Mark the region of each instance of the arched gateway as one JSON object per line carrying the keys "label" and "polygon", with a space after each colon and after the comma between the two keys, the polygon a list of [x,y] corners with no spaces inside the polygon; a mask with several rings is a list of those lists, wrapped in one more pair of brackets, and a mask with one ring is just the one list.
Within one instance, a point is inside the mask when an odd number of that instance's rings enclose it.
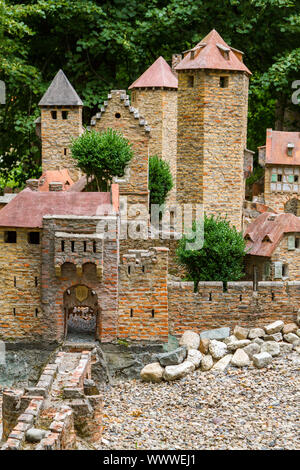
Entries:
{"label": "arched gateway", "polygon": [[67,289],[64,294],[64,336],[70,335],[74,335],[77,337],[84,337],[88,336],[96,338],[98,328],[100,308],[98,302],[98,297],[95,291],[84,285],[76,285]]}

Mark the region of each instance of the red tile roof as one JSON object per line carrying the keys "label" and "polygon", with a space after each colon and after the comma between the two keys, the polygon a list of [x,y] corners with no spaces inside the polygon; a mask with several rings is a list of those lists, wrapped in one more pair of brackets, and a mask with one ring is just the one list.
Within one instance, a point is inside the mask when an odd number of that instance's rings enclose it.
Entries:
{"label": "red tile roof", "polygon": [[[184,57],[180,63],[175,67],[175,71],[189,69],[218,69],[225,70],[242,71],[251,75],[251,73],[242,60],[243,53],[227,45],[227,44],[222,38],[216,30],[213,30],[192,49],[184,53]],[[223,52],[228,53],[228,59],[224,57]],[[194,54],[194,58],[192,58],[192,54]]]}
{"label": "red tile roof", "polygon": [[[267,129],[266,147],[265,164],[292,165],[300,165],[300,132],[295,132],[275,131],[271,129]],[[292,156],[287,156],[287,147],[289,143],[294,145]]]}
{"label": "red tile roof", "polygon": [[280,242],[285,233],[289,233],[300,232],[300,218],[299,218],[292,214],[286,213],[278,214],[266,212],[260,215],[248,226],[244,234],[244,237],[247,242],[246,249],[248,254],[252,255],[270,257]]}
{"label": "red tile roof", "polygon": [[106,213],[115,213],[111,203],[111,193],[73,192],[62,191],[60,192],[46,192],[32,191],[28,188],[21,192],[8,204],[1,210],[0,221],[0,226],[5,227],[19,227],[42,228],[44,215],[64,215],[87,216],[103,215]]}
{"label": "red tile roof", "polygon": [[39,185],[38,190],[41,191],[49,191],[49,183],[54,182],[59,182],[63,183],[63,189],[64,191],[69,189],[74,183],[67,169],[63,169],[61,170],[51,170],[45,171],[39,179]]}
{"label": "red tile roof", "polygon": [[129,89],[138,88],[150,88],[154,87],[159,88],[171,88],[178,89],[178,80],[172,71],[171,67],[169,65],[161,55],[135,82],[129,87]]}

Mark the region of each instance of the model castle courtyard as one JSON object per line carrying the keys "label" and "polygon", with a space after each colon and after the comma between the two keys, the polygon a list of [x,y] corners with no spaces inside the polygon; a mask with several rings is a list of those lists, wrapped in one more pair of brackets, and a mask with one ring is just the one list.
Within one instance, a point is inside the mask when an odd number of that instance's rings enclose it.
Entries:
{"label": "model castle courtyard", "polygon": [[[5,195],[0,201],[0,339],[5,341],[44,342],[62,341],[71,330],[81,329],[91,333],[102,342],[123,340],[167,342],[169,334],[179,335],[187,329],[199,330],[237,323],[250,326],[280,318],[293,321],[298,309],[300,294],[300,133],[267,130],[266,146],[259,148],[259,161],[265,168],[264,193],[255,201],[245,203],[246,178],[253,169],[253,153],[246,148],[247,132],[248,89],[251,73],[244,63],[242,52],[230,47],[214,29],[192,49],[173,56],[172,69],[161,56],[130,87],[131,99],[125,90],[112,90],[98,112],[91,120],[89,128],[99,132],[111,128],[120,132],[132,145],[134,155],[124,174],[114,180],[109,192],[89,192],[87,178],[76,166],[70,151],[71,140],[83,134],[82,115],[83,103],[63,72],[59,71],[40,102],[41,115],[36,123],[42,146],[42,177],[27,181],[27,188],[14,196]],[[177,242],[174,238],[153,240],[148,238],[135,240],[120,235],[124,223],[122,201],[127,200],[127,213],[138,204],[149,214],[149,156],[156,154],[168,162],[175,184],[168,197],[169,207],[187,204],[202,204],[205,213],[224,216],[246,237],[248,253],[245,260],[246,278],[241,282],[228,283],[227,289],[219,282],[201,282],[195,294],[192,283],[171,281],[167,273],[176,270],[174,255]],[[252,216],[248,219],[245,208],[253,207]],[[146,215],[144,221],[147,230],[150,223]],[[115,227],[111,234],[103,227]]]}

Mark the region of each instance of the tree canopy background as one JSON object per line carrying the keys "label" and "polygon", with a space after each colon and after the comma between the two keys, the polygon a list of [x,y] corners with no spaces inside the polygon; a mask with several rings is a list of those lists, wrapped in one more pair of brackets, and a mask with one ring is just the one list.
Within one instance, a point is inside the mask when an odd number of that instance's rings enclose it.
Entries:
{"label": "tree canopy background", "polygon": [[252,72],[249,99],[248,148],[256,150],[257,146],[265,143],[265,132],[267,127],[292,130],[299,126],[299,106],[291,104],[292,82],[300,78],[300,0],[112,0],[108,1],[84,0],[24,0],[20,2],[8,0],[0,0],[0,80],[5,80],[7,91],[6,105],[0,105],[0,187],[10,181],[21,186],[27,178],[40,174],[40,143],[35,134],[35,120],[39,115],[38,102],[59,69],[63,69],[85,104],[84,117],[85,125],[96,111],[110,89],[126,89],[160,54],[170,63],[173,53],[181,52],[193,46],[214,27],[229,45],[244,51],[245,62]]}

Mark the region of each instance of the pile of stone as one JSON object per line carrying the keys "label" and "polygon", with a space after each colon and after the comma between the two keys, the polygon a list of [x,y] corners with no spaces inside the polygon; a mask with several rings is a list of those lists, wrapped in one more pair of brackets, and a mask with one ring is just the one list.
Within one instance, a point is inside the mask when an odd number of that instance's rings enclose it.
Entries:
{"label": "pile of stone", "polygon": [[158,354],[156,358],[157,362],[146,365],[141,372],[141,378],[146,381],[156,382],[177,380],[187,375],[199,368],[203,371],[213,370],[218,371],[225,371],[229,366],[240,367],[253,366],[260,369],[266,367],[272,362],[272,358],[296,350],[300,355],[300,315],[298,315],[297,323],[284,324],[284,322],[279,320],[260,328],[246,328],[239,326],[234,327],[233,334],[230,334],[230,328],[225,327],[201,332],[200,335],[192,331],[186,331],[182,336],[179,343],[180,347],[170,352]]}

